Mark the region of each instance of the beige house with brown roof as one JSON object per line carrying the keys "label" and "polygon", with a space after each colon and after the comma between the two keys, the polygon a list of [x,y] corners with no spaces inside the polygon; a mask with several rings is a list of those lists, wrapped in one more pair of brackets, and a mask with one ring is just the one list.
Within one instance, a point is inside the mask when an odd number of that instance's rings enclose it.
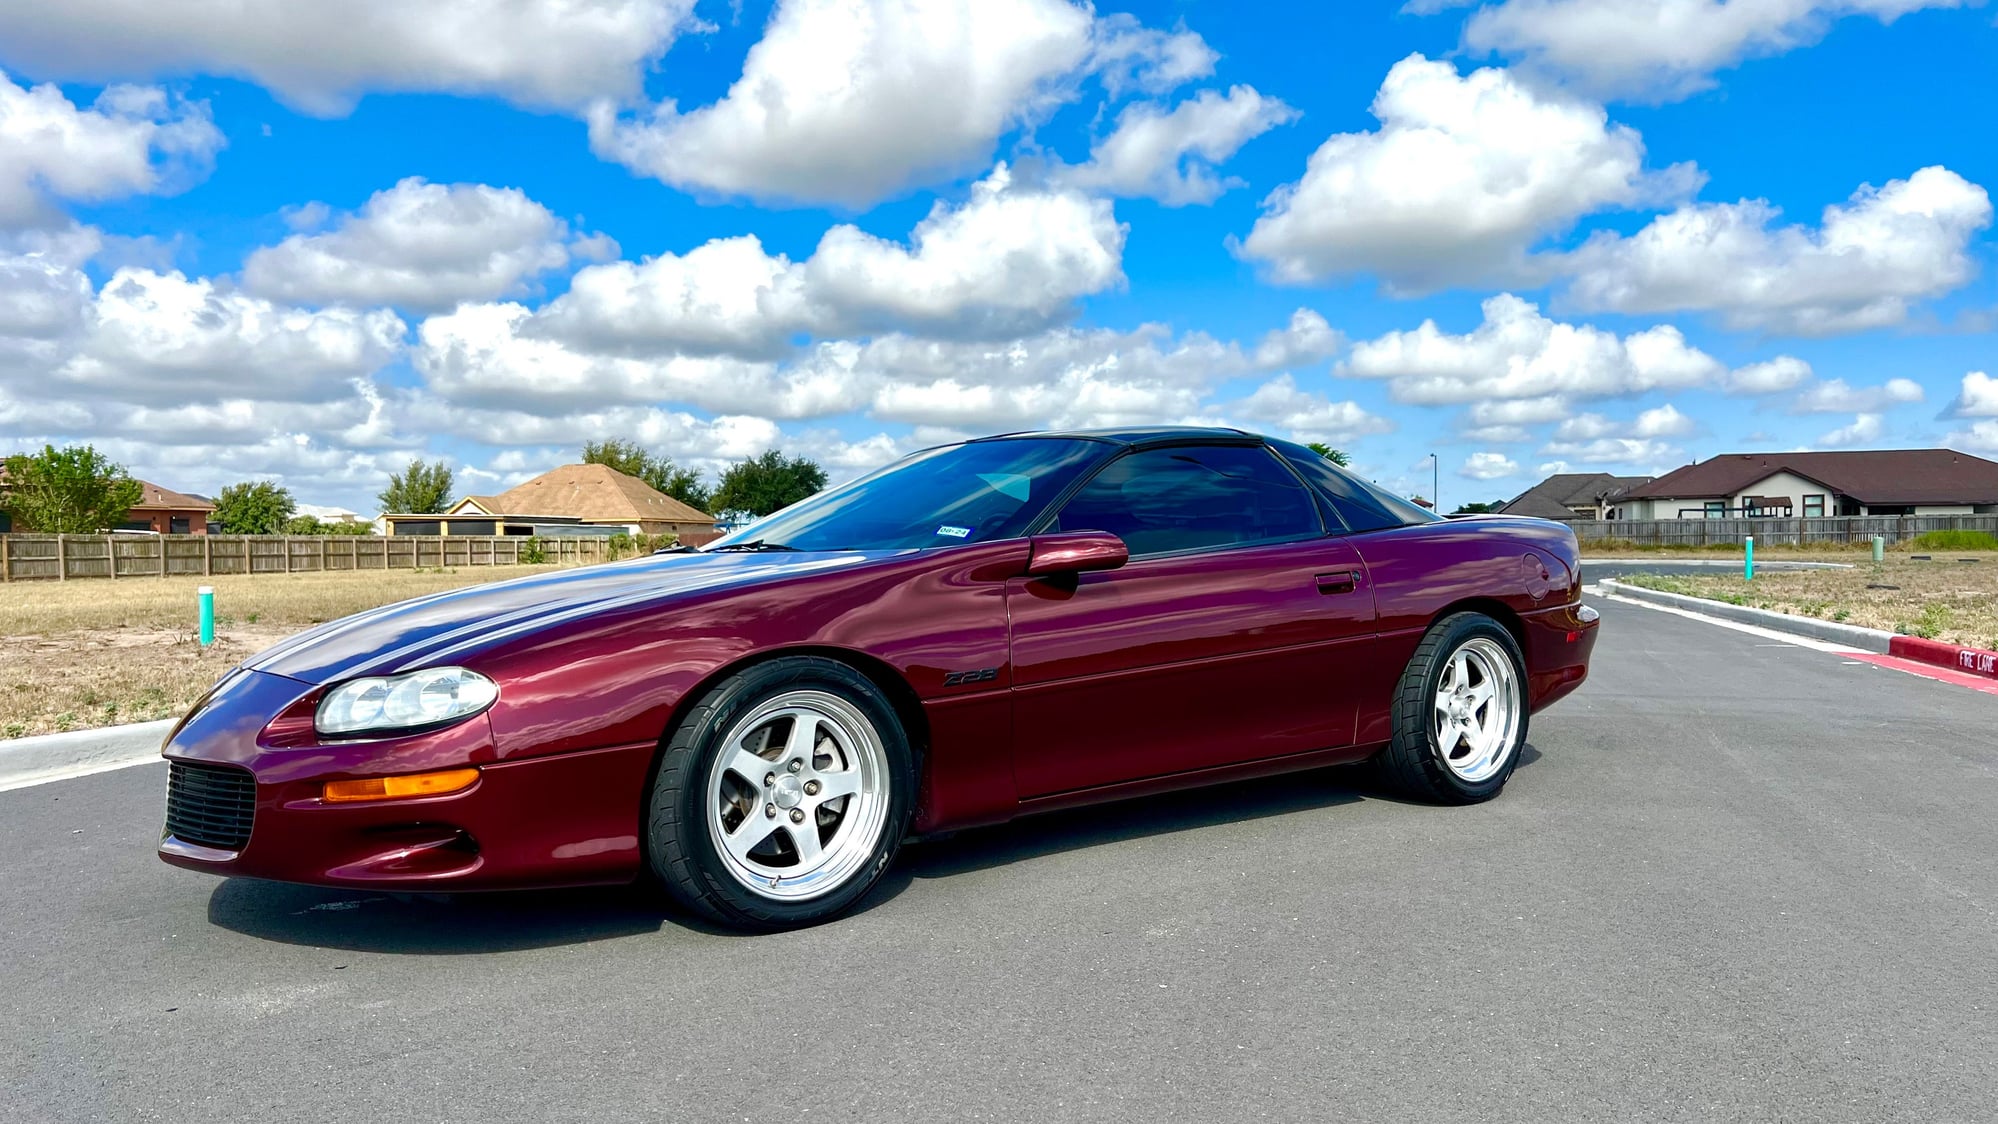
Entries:
{"label": "beige house with brown roof", "polygon": [[588,525],[619,528],[634,534],[678,534],[684,539],[712,534],[715,520],[711,515],[655,490],[637,478],[599,464],[563,465],[496,496],[468,496],[451,509],[450,516],[487,514],[518,521],[541,516],[572,520]]}

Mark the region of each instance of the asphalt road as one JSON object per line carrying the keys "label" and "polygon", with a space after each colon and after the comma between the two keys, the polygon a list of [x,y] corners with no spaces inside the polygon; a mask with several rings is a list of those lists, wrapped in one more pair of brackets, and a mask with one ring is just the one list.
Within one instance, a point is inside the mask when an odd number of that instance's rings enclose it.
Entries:
{"label": "asphalt road", "polygon": [[637,891],[510,896],[437,903],[208,878],[153,859],[164,775],[150,765],[0,795],[0,1119],[38,1121],[1201,1120],[1501,1121],[1990,1120],[1998,1092],[1998,698],[1632,606],[1607,605],[1593,681],[1535,722],[1527,761],[1499,801],[1457,810],[1396,803],[1337,770],[1043,818],[912,849],[865,913],[809,932],[751,939],[701,929]]}

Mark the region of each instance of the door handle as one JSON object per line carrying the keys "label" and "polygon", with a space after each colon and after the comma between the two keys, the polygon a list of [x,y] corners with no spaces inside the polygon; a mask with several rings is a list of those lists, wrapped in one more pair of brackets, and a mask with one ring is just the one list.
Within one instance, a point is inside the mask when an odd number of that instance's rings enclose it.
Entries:
{"label": "door handle", "polygon": [[1317,574],[1315,579],[1318,590],[1321,594],[1330,595],[1355,592],[1359,575],[1354,571],[1340,571],[1336,572]]}

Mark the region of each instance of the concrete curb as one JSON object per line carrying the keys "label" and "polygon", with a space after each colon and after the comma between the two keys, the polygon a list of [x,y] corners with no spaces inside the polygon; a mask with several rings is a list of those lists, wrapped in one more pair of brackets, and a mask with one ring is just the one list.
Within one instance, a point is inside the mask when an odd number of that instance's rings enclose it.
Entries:
{"label": "concrete curb", "polygon": [[1892,638],[1889,651],[1890,655],[1974,675],[1998,679],[1998,652],[1910,636],[1898,635]]}
{"label": "concrete curb", "polygon": [[1595,583],[1613,597],[1662,605],[1700,614],[1843,645],[1878,654],[1889,654],[1895,634],[1886,631],[1798,616],[1628,585],[1611,579],[1604,579]]}
{"label": "concrete curb", "polygon": [[161,743],[178,720],[166,720],[0,741],[0,792],[68,778],[117,769],[159,759]]}
{"label": "concrete curb", "polygon": [[[1740,570],[1744,568],[1744,560],[1738,557],[1726,559],[1674,559],[1652,558],[1639,559],[1617,558],[1583,558],[1578,561],[1585,571],[1591,566],[1612,566],[1628,568],[1645,567],[1669,568],[1684,567],[1704,567]],[[1783,560],[1757,561],[1756,568],[1761,571],[1781,571],[1835,569],[1853,569],[1855,564]]]}

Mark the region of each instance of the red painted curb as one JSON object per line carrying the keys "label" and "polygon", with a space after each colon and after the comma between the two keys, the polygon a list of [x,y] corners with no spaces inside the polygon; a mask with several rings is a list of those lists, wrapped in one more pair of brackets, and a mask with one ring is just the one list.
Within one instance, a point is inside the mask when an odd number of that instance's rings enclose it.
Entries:
{"label": "red painted curb", "polygon": [[1998,651],[1991,651],[1914,637],[1897,635],[1890,639],[1888,655],[1926,663],[1972,674],[1998,679]]}

